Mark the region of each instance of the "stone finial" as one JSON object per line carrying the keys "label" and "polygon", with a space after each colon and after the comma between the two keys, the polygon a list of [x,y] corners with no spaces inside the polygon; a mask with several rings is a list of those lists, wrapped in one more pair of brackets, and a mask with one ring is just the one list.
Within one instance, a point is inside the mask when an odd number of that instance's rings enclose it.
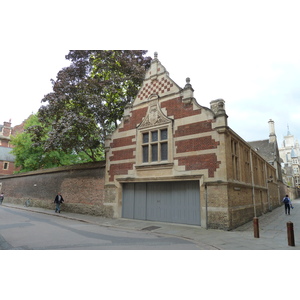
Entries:
{"label": "stone finial", "polygon": [[194,91],[191,84],[190,83],[190,78],[188,78],[190,77],[186,78],[186,84],[183,90],[183,100],[182,98],[183,103],[190,104],[192,102],[193,98],[193,93]]}
{"label": "stone finial", "polygon": [[158,54],[156,51],[154,54],[154,58],[151,63],[150,73],[150,77],[152,81],[157,80],[158,74],[158,70],[159,72],[158,68],[159,62],[157,58]]}
{"label": "stone finial", "polygon": [[188,76],[186,79],[186,83],[185,88],[192,88],[192,85],[190,83],[190,79]]}

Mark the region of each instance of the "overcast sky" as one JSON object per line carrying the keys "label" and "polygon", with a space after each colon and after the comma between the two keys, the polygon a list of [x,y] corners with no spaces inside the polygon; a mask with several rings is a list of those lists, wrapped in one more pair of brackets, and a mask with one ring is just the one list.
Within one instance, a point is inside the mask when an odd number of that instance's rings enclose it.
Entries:
{"label": "overcast sky", "polygon": [[212,99],[223,98],[228,116],[228,125],[246,141],[267,139],[269,135],[268,120],[273,119],[278,140],[280,146],[289,126],[290,132],[298,138],[300,125],[300,55],[299,34],[300,22],[298,5],[296,1],[190,1],[152,1],[140,7],[139,1],[116,1],[103,5],[98,1],[86,1],[84,7],[79,6],[80,1],[54,1],[45,4],[40,1],[18,1],[1,5],[1,75],[1,99],[0,124],[11,119],[13,126],[19,124],[40,107],[43,96],[51,91],[50,79],[55,78],[58,71],[70,63],[64,58],[70,49],[142,49],[149,50],[148,55],[154,57],[154,51],[158,51],[158,58],[170,73],[170,77],[180,86],[184,87],[186,77],[190,77],[196,99],[199,104],[209,107]]}

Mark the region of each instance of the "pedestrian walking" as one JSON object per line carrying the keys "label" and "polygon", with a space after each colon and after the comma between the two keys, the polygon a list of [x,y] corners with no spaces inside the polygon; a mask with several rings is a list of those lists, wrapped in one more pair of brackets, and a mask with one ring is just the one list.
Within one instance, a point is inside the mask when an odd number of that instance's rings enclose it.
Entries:
{"label": "pedestrian walking", "polygon": [[283,199],[282,202],[284,203],[285,207],[285,214],[286,214],[290,215],[290,211],[291,201],[289,197],[288,196],[287,194]]}
{"label": "pedestrian walking", "polygon": [[4,199],[4,195],[2,192],[0,195],[0,204],[1,206]]}
{"label": "pedestrian walking", "polygon": [[56,212],[60,213],[60,206],[63,201],[64,203],[64,200],[60,192],[59,191],[55,198],[54,203],[56,204],[55,211]]}

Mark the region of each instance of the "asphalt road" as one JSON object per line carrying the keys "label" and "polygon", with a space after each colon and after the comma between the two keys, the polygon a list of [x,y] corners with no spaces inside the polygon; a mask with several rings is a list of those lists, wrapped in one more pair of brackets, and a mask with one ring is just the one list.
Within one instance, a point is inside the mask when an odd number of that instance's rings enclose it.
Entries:
{"label": "asphalt road", "polygon": [[59,218],[55,216],[43,214],[1,206],[0,209],[0,249],[4,250],[199,250],[197,243],[182,238],[165,236],[151,232],[132,231],[115,228],[109,228],[64,218]]}

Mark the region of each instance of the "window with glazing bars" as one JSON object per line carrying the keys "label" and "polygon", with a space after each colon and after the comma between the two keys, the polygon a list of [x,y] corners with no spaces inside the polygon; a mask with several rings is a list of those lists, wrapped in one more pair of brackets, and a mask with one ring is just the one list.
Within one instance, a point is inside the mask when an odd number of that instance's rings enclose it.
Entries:
{"label": "window with glazing bars", "polygon": [[168,133],[167,129],[161,129],[157,130],[152,130],[148,132],[143,132],[142,143],[143,163],[159,162],[168,160]]}

